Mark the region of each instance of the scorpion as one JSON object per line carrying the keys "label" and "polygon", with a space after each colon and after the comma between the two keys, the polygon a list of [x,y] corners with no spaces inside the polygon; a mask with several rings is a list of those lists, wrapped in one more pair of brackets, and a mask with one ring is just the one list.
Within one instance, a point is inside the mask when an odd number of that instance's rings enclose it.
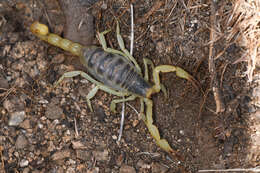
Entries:
{"label": "scorpion", "polygon": [[[171,65],[160,65],[155,67],[152,61],[145,58],[143,60],[145,69],[143,77],[140,67],[134,58],[125,47],[123,39],[120,34],[120,30],[118,22],[116,28],[117,38],[121,51],[110,48],[107,47],[106,41],[104,35],[110,31],[108,30],[97,34],[97,37],[102,47],[92,46],[82,46],[82,45],[63,38],[55,34],[51,33],[46,25],[35,21],[30,27],[31,32],[38,37],[52,45],[56,46],[77,56],[80,58],[80,62],[86,67],[89,74],[82,71],[71,71],[63,74],[54,85],[55,88],[64,78],[74,77],[79,75],[96,85],[86,96],[87,104],[91,111],[93,111],[91,104],[90,99],[94,97],[98,90],[102,90],[113,95],[123,97],[125,98],[112,100],[110,107],[111,112],[115,112],[117,103],[134,100],[139,97],[140,101],[140,114],[151,135],[155,140],[157,145],[165,151],[169,153],[176,154],[169,144],[166,139],[161,138],[158,128],[153,124],[152,111],[153,103],[151,99],[151,95],[159,92],[162,90],[165,95],[167,94],[164,86],[160,82],[159,73],[175,72],[178,77],[185,79],[191,82],[193,86],[198,87],[198,82],[188,73],[180,67]],[[148,80],[148,65],[152,66],[153,73],[152,75],[154,84],[152,85]]]}

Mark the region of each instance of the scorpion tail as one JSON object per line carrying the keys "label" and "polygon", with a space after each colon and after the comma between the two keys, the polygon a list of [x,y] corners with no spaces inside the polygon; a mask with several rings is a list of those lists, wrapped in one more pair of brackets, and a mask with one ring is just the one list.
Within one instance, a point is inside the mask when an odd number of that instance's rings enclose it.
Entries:
{"label": "scorpion tail", "polygon": [[38,37],[43,40],[53,45],[63,49],[70,52],[75,55],[80,56],[82,56],[82,50],[83,46],[77,43],[72,42],[57,35],[52,33],[49,33],[49,30],[47,26],[36,21],[30,27],[31,32]]}

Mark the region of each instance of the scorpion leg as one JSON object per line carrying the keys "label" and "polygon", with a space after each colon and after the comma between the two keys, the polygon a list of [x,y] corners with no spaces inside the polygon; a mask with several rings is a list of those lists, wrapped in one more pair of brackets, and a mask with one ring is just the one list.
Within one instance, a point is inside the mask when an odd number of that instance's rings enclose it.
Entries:
{"label": "scorpion leg", "polygon": [[140,115],[143,121],[146,122],[146,119],[144,111],[144,99],[142,98],[140,98]]}
{"label": "scorpion leg", "polygon": [[127,58],[131,61],[132,61],[132,63],[136,66],[137,70],[141,73],[141,69],[134,57],[133,57],[125,47],[123,39],[121,35],[120,34],[120,30],[118,20],[117,22],[117,29],[116,27],[117,38],[120,48],[124,53]]}
{"label": "scorpion leg", "polygon": [[145,76],[144,74],[144,79],[148,81],[149,80],[148,71],[148,65],[151,65],[152,66],[152,70],[154,70],[154,66],[153,62],[149,59],[145,58],[143,58],[143,62],[145,67],[145,74],[144,72]]}
{"label": "scorpion leg", "polygon": [[[143,57],[143,61],[145,68],[145,72],[144,79],[148,81],[149,81],[148,70],[148,65],[151,65],[153,72],[155,68],[153,63],[150,59],[144,58]],[[168,97],[166,87],[162,84],[160,84],[161,89],[166,99]]]}
{"label": "scorpion leg", "polygon": [[93,112],[93,109],[91,104],[90,99],[94,97],[98,90],[99,89],[98,86],[95,86],[88,94],[86,97],[88,106],[91,112]]}
{"label": "scorpion leg", "polygon": [[104,35],[108,33],[109,32],[111,31],[109,30],[105,31],[100,33],[98,33],[97,37],[99,41],[102,46],[103,49],[107,52],[112,53],[119,54],[125,57],[129,60],[136,66],[137,70],[141,73],[141,69],[140,67],[133,56],[129,53],[129,51],[125,48],[123,40],[121,34],[120,36],[120,31],[118,21],[117,23],[117,39],[120,47],[123,52],[121,52],[121,51],[110,48],[107,47],[107,45]]}
{"label": "scorpion leg", "polygon": [[[91,99],[93,98],[98,91],[99,89],[104,91],[113,95],[119,96],[123,96],[127,95],[127,94],[120,92],[118,92],[109,88],[110,87],[106,87],[105,85],[98,85],[94,87],[88,94],[86,98],[87,99],[87,103],[92,113],[93,111],[92,106],[90,100]],[[128,99],[125,100],[128,101]],[[112,106],[112,103],[111,104]]]}
{"label": "scorpion leg", "polygon": [[97,85],[96,87],[95,87],[88,93],[87,98],[87,102],[89,107],[92,112],[93,110],[91,104],[90,99],[93,98],[99,89],[104,91],[113,95],[120,96],[124,96],[128,95],[127,93],[119,92],[116,91],[102,84],[91,77],[86,73],[82,71],[70,71],[72,72],[67,72],[63,74],[60,78],[54,85],[55,88],[64,78],[69,78],[74,77],[79,75],[91,82]]}
{"label": "scorpion leg", "polygon": [[127,101],[131,101],[135,99],[137,97],[134,95],[132,95],[126,98],[120,99],[112,100],[110,107],[110,110],[115,113],[116,112],[115,108],[116,110],[116,104],[122,102]]}
{"label": "scorpion leg", "polygon": [[161,139],[158,128],[154,125],[153,124],[152,111],[152,107],[153,105],[152,100],[148,99],[149,98],[144,98],[144,101],[146,105],[146,112],[145,123],[150,133],[155,140],[158,146],[167,152],[172,153],[175,151],[173,150],[165,139]]}
{"label": "scorpion leg", "polygon": [[128,58],[124,53],[118,50],[112,49],[113,48],[108,48],[107,45],[106,40],[104,35],[108,33],[109,32],[111,31],[109,30],[105,30],[107,31],[104,31],[100,33],[97,34],[97,37],[104,51],[111,53],[114,53],[119,54],[127,58]]}
{"label": "scorpion leg", "polygon": [[80,75],[91,82],[97,85],[100,85],[101,83],[97,81],[84,72],[82,71],[70,71],[72,72],[67,72],[62,75],[56,83],[55,81],[54,87],[56,87],[61,82],[65,79],[63,78],[70,78]]}

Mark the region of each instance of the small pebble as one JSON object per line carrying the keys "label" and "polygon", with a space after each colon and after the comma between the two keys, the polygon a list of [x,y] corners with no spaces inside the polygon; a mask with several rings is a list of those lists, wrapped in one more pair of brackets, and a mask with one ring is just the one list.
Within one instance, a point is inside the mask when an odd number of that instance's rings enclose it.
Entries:
{"label": "small pebble", "polygon": [[21,112],[16,112],[10,113],[10,118],[8,124],[10,126],[18,126],[22,121],[23,123],[23,121],[25,117],[25,111],[19,111]]}
{"label": "small pebble", "polygon": [[27,119],[23,121],[20,125],[21,128],[26,129],[30,129],[31,127],[30,121],[31,120]]}
{"label": "small pebble", "polygon": [[10,113],[11,112],[21,111],[24,110],[24,102],[22,101],[23,100],[17,97],[13,97],[10,99],[6,99],[3,104],[4,108]]}
{"label": "small pebble", "polygon": [[162,165],[158,163],[153,163],[152,166],[152,173],[166,173],[167,172],[169,168],[167,168],[167,167]]}
{"label": "small pebble", "polygon": [[67,167],[66,173],[75,173],[75,168],[69,167],[68,169]]}
{"label": "small pebble", "polygon": [[60,63],[64,62],[65,58],[64,54],[59,54],[53,57],[51,62],[56,64],[60,64]]}
{"label": "small pebble", "polygon": [[51,157],[51,159],[55,161],[55,160],[59,160],[63,159],[68,158],[71,156],[71,151],[69,150],[61,150],[63,151],[58,151],[54,153]]}
{"label": "small pebble", "polygon": [[24,169],[23,172],[24,173],[30,173],[30,167],[29,169],[28,167]]}
{"label": "small pebble", "polygon": [[61,119],[63,114],[63,112],[62,108],[59,107],[59,106],[51,104],[50,103],[47,107],[47,109],[45,114],[47,118],[52,119]]}
{"label": "small pebble", "polygon": [[85,148],[85,145],[80,141],[72,141],[72,145],[73,149],[81,149]]}
{"label": "small pebble", "polygon": [[104,151],[93,151],[93,154],[97,161],[104,161],[108,160],[108,150],[105,149]]}
{"label": "small pebble", "polygon": [[140,120],[134,120],[132,124],[133,127],[136,127],[138,125],[139,121]]}
{"label": "small pebble", "polygon": [[151,166],[143,161],[143,160],[140,159],[137,163],[137,165],[136,163],[137,167],[147,169],[149,169]]}
{"label": "small pebble", "polygon": [[9,81],[13,80],[12,79],[12,76],[6,76],[6,80]]}
{"label": "small pebble", "polygon": [[184,135],[184,130],[180,130],[179,133],[182,135]]}
{"label": "small pebble", "polygon": [[104,3],[101,5],[101,9],[106,10],[107,9],[107,5],[108,4]]}
{"label": "small pebble", "polygon": [[43,124],[39,123],[38,126],[38,128],[42,129],[43,128]]}
{"label": "small pebble", "polygon": [[56,147],[55,146],[51,140],[48,144],[48,146],[47,151],[50,152],[54,151]]}
{"label": "small pebble", "polygon": [[117,136],[116,135],[112,135],[112,139],[115,140],[117,140]]}
{"label": "small pebble", "polygon": [[9,85],[8,80],[1,77],[0,78],[0,88],[8,89],[9,87]]}
{"label": "small pebble", "polygon": [[124,160],[124,154],[123,153],[119,155],[116,160],[116,164],[119,166],[121,166]]}
{"label": "small pebble", "polygon": [[92,169],[87,171],[87,173],[99,173],[99,167],[94,167],[96,168],[92,168]]}
{"label": "small pebble", "polygon": [[38,66],[37,70],[39,68],[40,71],[44,71],[47,66],[47,61],[45,60],[41,57],[37,57],[37,61],[36,61]]}
{"label": "small pebble", "polygon": [[15,145],[16,149],[21,149],[25,148],[28,144],[27,138],[23,135],[19,135],[16,141]]}
{"label": "small pebble", "polygon": [[260,121],[260,109],[255,112],[256,113],[251,114],[251,116],[255,118],[259,123]]}
{"label": "small pebble", "polygon": [[44,104],[48,104],[49,103],[48,100],[44,99],[39,100],[39,103]]}
{"label": "small pebble", "polygon": [[122,167],[121,165],[121,169],[120,167],[119,173],[136,173],[136,170],[132,167],[127,165],[123,165]]}
{"label": "small pebble", "polygon": [[92,156],[91,152],[87,150],[76,150],[76,156],[79,160],[80,159],[84,161],[88,161],[91,160]]}
{"label": "small pebble", "polygon": [[156,47],[156,49],[160,55],[161,54],[165,51],[165,46],[164,42],[160,41],[161,42],[157,42]]}
{"label": "small pebble", "polygon": [[90,83],[87,79],[83,79],[79,81],[83,84],[87,84]]}
{"label": "small pebble", "polygon": [[22,167],[25,167],[29,165],[29,161],[25,159],[22,159],[19,164],[21,168]]}
{"label": "small pebble", "polygon": [[72,159],[69,159],[68,162],[70,165],[75,165],[76,163],[76,161]]}

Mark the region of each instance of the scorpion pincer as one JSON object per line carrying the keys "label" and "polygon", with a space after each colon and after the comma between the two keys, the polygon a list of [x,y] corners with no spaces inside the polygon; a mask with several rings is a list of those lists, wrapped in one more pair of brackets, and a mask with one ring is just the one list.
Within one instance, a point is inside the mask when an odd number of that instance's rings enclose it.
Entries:
{"label": "scorpion pincer", "polygon": [[[94,46],[85,47],[77,43],[74,43],[55,34],[50,33],[47,26],[38,22],[34,22],[31,26],[30,29],[32,33],[41,39],[53,45],[61,48],[72,53],[73,54],[79,56],[81,62],[86,68],[90,75],[82,71],[73,71],[65,73],[55,84],[56,87],[64,78],[78,76],[79,75],[97,85],[87,94],[87,102],[91,111],[93,111],[90,101],[90,99],[94,97],[98,90],[102,90],[111,94],[118,96],[127,96],[126,98],[113,100],[110,106],[111,111],[115,112],[116,104],[120,102],[133,100],[139,97],[141,104],[141,115],[150,133],[160,147],[170,153],[175,154],[175,151],[173,150],[165,139],[161,139],[158,129],[153,123],[152,112],[152,108],[153,104],[150,98],[152,94],[159,92],[161,90],[166,94],[166,90],[160,82],[159,73],[162,72],[176,72],[176,76],[189,80],[197,89],[198,85],[198,82],[184,70],[178,67],[170,65],[162,65],[155,67],[150,59],[143,59],[145,67],[145,74],[143,78],[141,69],[135,60],[126,49],[119,30],[119,26],[117,23],[117,37],[121,51],[115,50],[107,47],[104,36],[108,31],[98,33],[98,38],[102,46],[102,48]],[[151,65],[153,72],[153,80],[155,84],[151,85],[148,81],[148,65]],[[146,110],[144,107],[146,104]]]}

